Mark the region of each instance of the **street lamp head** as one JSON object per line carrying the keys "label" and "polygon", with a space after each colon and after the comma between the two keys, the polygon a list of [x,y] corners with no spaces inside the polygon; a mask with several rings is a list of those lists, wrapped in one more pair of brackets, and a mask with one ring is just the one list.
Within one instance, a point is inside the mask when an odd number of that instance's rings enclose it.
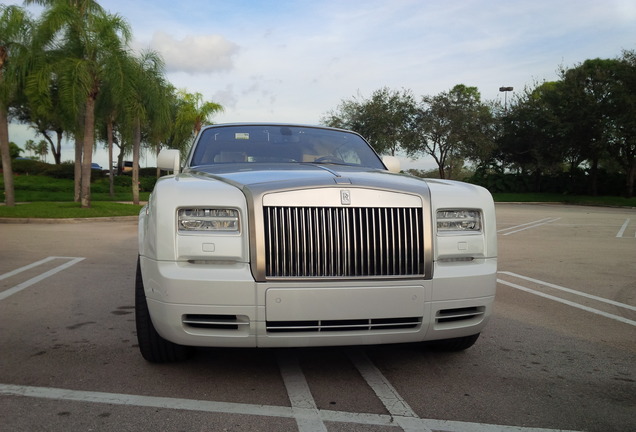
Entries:
{"label": "street lamp head", "polygon": [[499,90],[500,92],[504,92],[513,91],[513,87],[500,87]]}

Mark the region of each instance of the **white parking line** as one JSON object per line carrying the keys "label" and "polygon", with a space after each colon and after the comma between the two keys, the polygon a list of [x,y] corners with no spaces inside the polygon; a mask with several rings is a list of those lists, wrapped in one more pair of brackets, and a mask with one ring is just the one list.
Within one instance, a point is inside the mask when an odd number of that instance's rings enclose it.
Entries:
{"label": "white parking line", "polygon": [[[261,416],[268,417],[295,418],[297,414],[289,407],[206,401],[177,398],[144,396],[136,395],[72,390],[55,388],[0,384],[0,395],[39,398],[44,399],[141,407],[159,408],[203,412]],[[427,429],[419,429],[420,431],[429,430],[452,432],[558,432],[553,429],[533,428],[440,420],[422,420],[420,422],[428,424]],[[394,427],[400,427],[389,415],[357,413],[323,410],[319,410],[322,420],[331,422]],[[561,432],[573,432],[575,431],[557,430]]]}
{"label": "white parking line", "polygon": [[[502,235],[508,235],[512,234],[533,228],[535,228],[546,224],[551,223],[561,219],[560,217],[558,218],[546,218],[531,222],[511,227],[502,229],[497,231],[498,233],[502,233],[506,231],[510,231]],[[510,230],[515,230],[511,232]]]}
{"label": "white parking line", "polygon": [[81,257],[53,257],[49,257],[31,264],[1,275],[0,276],[0,280],[10,277],[48,262],[56,259],[71,260],[43,273],[24,282],[6,290],[0,293],[0,301],[1,301],[16,293],[41,281],[59,272],[64,270],[85,259]]}
{"label": "white parking line", "polygon": [[377,368],[372,363],[368,358],[365,353],[358,349],[348,351],[349,358],[392,416],[398,425],[406,432],[433,432],[420,419],[404,399],[398,394],[396,390]]}
{"label": "white parking line", "polygon": [[177,398],[145,396],[99,392],[70,390],[65,389],[27,386],[0,384],[0,394],[48,399],[93,403],[172,409],[207,412],[268,416],[273,417],[294,418],[292,408],[286,407],[258,405],[224,402],[216,402]]}
{"label": "white parking line", "polygon": [[571,289],[547,282],[525,276],[520,275],[512,272],[503,271],[499,271],[498,273],[508,275],[517,278],[529,281],[537,284],[549,287],[566,292],[601,302],[613,305],[619,307],[631,310],[636,311],[636,306],[633,306],[623,303],[582,292]]}
{"label": "white parking line", "polygon": [[[576,308],[602,316],[627,324],[634,326],[636,326],[636,321],[625,318],[621,316],[609,313],[558,297],[517,284],[506,281],[498,278],[497,282],[510,287],[514,288],[539,296],[559,302]],[[596,300],[633,310],[635,309],[634,307],[626,304],[616,302],[566,288],[556,285],[508,272],[498,272],[501,274],[506,274],[514,277],[518,277],[529,281],[558,289]]]}
{"label": "white parking line", "polygon": [[617,238],[621,238],[625,232],[630,222],[630,221],[629,217],[624,223],[619,231],[616,236]]}
{"label": "white parking line", "polygon": [[296,420],[299,432],[328,432],[323,422],[303,373],[298,363],[298,359],[287,351],[282,351],[278,353],[278,363],[291,405],[292,411]]}

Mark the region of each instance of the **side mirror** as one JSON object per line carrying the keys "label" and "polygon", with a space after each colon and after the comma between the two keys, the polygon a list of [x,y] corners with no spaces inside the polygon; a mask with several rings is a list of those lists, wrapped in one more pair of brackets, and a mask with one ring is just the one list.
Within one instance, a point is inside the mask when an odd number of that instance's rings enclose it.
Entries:
{"label": "side mirror", "polygon": [[165,170],[172,171],[177,175],[180,171],[180,151],[175,149],[167,149],[161,150],[157,158],[157,165],[159,169]]}
{"label": "side mirror", "polygon": [[390,173],[391,172],[396,173],[400,173],[401,168],[399,159],[397,157],[393,156],[382,156],[382,161]]}

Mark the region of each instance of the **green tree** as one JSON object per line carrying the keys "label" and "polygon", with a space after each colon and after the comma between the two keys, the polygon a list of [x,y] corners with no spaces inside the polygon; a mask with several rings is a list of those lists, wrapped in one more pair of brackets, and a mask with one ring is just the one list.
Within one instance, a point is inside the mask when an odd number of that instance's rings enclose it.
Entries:
{"label": "green tree", "polygon": [[223,111],[223,107],[216,103],[203,100],[203,95],[197,92],[193,93],[189,93],[185,90],[180,90],[178,96],[181,100],[176,118],[176,127],[182,131],[190,130],[191,138],[196,137],[204,124],[212,122],[212,115]]}
{"label": "green tree", "polygon": [[610,152],[625,173],[625,195],[633,198],[636,179],[636,51],[623,51],[620,62],[617,66],[614,83],[611,94],[613,98],[612,109],[615,121],[610,123]]}
{"label": "green tree", "polygon": [[166,87],[163,81],[163,61],[157,52],[147,51],[138,58],[130,58],[126,66],[127,88],[125,102],[125,111],[127,118],[127,124],[131,125],[133,149],[133,164],[132,177],[133,199],[134,204],[139,204],[139,159],[142,136],[142,124],[150,124],[150,134],[146,136],[151,140],[159,138],[151,132],[155,129],[160,132],[164,124],[169,123],[169,104],[164,92]]}
{"label": "green tree", "polygon": [[[69,129],[72,120],[69,116],[66,108],[60,101],[56,74],[50,74],[49,93],[50,103],[40,104],[42,96],[36,93],[36,99],[32,104],[29,99],[30,91],[40,92],[45,90],[41,88],[26,87],[25,92],[25,98],[13,111],[13,116],[21,122],[29,125],[35,131],[37,135],[41,135],[48,143],[50,148],[50,152],[53,156],[55,165],[61,164],[61,148],[65,130]],[[45,53],[39,53],[34,56],[43,55]]]}
{"label": "green tree", "polygon": [[24,150],[19,147],[18,145],[13,142],[9,142],[10,156],[11,159],[14,159],[20,157],[20,155]]}
{"label": "green tree", "polygon": [[30,139],[25,142],[25,150],[30,153],[36,154],[36,145],[34,140]]}
{"label": "green tree", "polygon": [[559,119],[558,103],[562,102],[559,83],[555,82],[545,82],[533,88],[526,88],[514,99],[501,119],[502,130],[498,139],[499,157],[508,168],[515,167],[524,175],[532,175],[534,180],[534,190],[540,193],[542,176],[546,173],[554,173],[563,171],[562,165],[568,154],[568,148],[563,141],[563,126]]}
{"label": "green tree", "polygon": [[588,161],[590,167],[591,195],[598,195],[598,176],[599,164],[608,154],[610,139],[609,131],[613,120],[613,103],[612,90],[615,86],[614,73],[619,64],[619,60],[599,59],[587,60],[580,65],[561,71],[562,79],[560,85],[561,97],[560,118],[564,125],[564,137],[568,140],[571,150],[579,154],[579,159]]}
{"label": "green tree", "polygon": [[20,69],[20,65],[28,52],[32,21],[23,9],[15,6],[8,6],[0,5],[0,153],[3,173],[5,202],[6,206],[15,206],[15,199],[8,129],[8,108],[14,103],[21,86],[20,79],[23,75]]}
{"label": "green tree", "polygon": [[493,118],[490,109],[486,104],[482,103],[480,94],[476,87],[470,87],[460,84],[455,86],[449,91],[433,96],[423,96],[411,129],[413,135],[412,139],[407,140],[406,150],[411,155],[425,154],[431,156],[438,165],[439,177],[443,179],[463,165],[463,159],[471,159],[475,160],[487,157],[493,146]]}
{"label": "green tree", "polygon": [[46,161],[46,156],[48,155],[49,151],[48,146],[48,142],[45,140],[40,140],[36,145],[36,151],[35,149],[36,154],[41,161]]}
{"label": "green tree", "polygon": [[395,155],[401,147],[408,147],[408,142],[412,137],[412,120],[416,111],[415,99],[410,90],[395,91],[385,87],[373,92],[369,99],[365,99],[359,96],[347,100],[343,100],[336,110],[328,112],[320,122],[328,126],[353,130],[365,137],[378,153],[386,153]]}
{"label": "green tree", "polygon": [[53,72],[59,77],[59,85],[60,97],[64,104],[72,109],[77,120],[75,124],[81,125],[76,132],[76,137],[81,136],[81,172],[80,201],[83,208],[91,207],[90,189],[92,154],[95,141],[95,106],[104,80],[107,75],[121,75],[123,58],[126,54],[125,50],[130,39],[130,28],[120,16],[108,14],[95,0],[26,0],[25,4],[37,4],[45,6],[38,28],[37,41],[42,50],[54,50],[56,54],[47,75],[47,67],[41,67],[38,84],[48,90],[48,80]]}

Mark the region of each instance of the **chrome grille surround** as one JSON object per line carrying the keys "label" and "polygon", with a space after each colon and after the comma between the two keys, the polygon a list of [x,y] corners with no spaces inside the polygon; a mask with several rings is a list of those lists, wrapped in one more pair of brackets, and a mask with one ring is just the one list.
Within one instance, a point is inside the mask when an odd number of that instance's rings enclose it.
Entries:
{"label": "chrome grille surround", "polygon": [[[249,222],[250,254],[252,273],[256,282],[311,280],[318,281],[338,279],[344,280],[361,279],[421,279],[430,280],[433,276],[433,232],[429,189],[424,181],[411,180],[403,184],[401,190],[396,190],[390,181],[381,181],[368,179],[360,180],[355,186],[349,178],[339,176],[332,179],[324,179],[318,182],[315,178],[300,179],[290,186],[288,182],[274,183],[257,183],[241,188],[246,197],[250,217]],[[424,265],[422,274],[377,276],[373,275],[357,276],[267,276],[266,264],[268,261],[266,249],[266,234],[270,226],[265,224],[266,209],[284,208],[291,209],[296,207],[300,209],[321,208],[349,208],[353,209],[384,208],[418,209],[421,216],[422,260]],[[341,194],[344,189],[351,199],[351,204],[342,204]]]}
{"label": "chrome grille surround", "polygon": [[263,208],[265,252],[265,273],[267,278],[319,278],[421,277],[425,275],[424,250],[424,226],[423,211],[421,207],[308,207],[271,206]]}

